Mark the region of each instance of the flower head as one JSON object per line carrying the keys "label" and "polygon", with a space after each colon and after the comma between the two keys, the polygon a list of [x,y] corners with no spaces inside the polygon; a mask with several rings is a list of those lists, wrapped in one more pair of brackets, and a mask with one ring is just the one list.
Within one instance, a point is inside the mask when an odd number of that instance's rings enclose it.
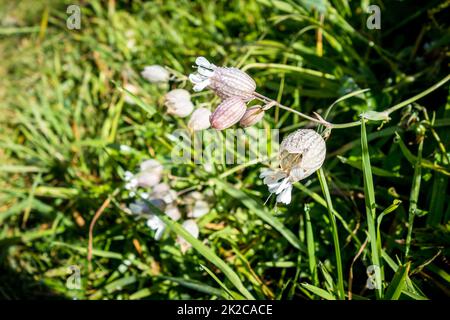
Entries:
{"label": "flower head", "polygon": [[163,67],[159,65],[152,65],[144,67],[144,69],[141,73],[142,77],[143,77],[150,82],[155,83],[161,82],[165,82],[169,81],[170,75],[170,73]]}
{"label": "flower head", "polygon": [[276,170],[267,169],[261,173],[260,178],[264,178],[263,182],[269,187],[269,192],[277,195],[277,201],[288,205],[291,201],[292,184],[308,177],[321,167],[325,159],[326,151],[326,145],[322,136],[313,130],[309,129],[300,129],[288,135],[282,142],[279,151],[280,168]]}
{"label": "flower head", "polygon": [[167,112],[170,114],[181,117],[185,117],[192,113],[194,106],[191,100],[190,94],[187,90],[181,89],[175,89],[168,92],[165,96],[165,101],[164,103],[167,108]]}
{"label": "flower head", "polygon": [[219,67],[209,62],[205,57],[197,57],[196,62],[198,67],[197,72],[189,76],[190,81],[194,84],[194,91],[200,91],[207,87],[211,88],[218,96],[224,99],[234,96],[239,97],[246,102],[253,99],[256,86],[255,81],[247,74],[243,71],[239,69],[231,67]]}

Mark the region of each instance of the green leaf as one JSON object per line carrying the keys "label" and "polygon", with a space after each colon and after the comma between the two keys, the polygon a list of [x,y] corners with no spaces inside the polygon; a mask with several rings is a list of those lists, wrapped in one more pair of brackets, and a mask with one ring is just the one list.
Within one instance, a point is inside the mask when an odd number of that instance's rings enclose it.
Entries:
{"label": "green leaf", "polygon": [[391,300],[397,300],[400,296],[406,284],[406,278],[409,271],[410,266],[410,262],[405,265],[399,266],[399,267],[387,289],[386,288],[386,293],[385,298]]}
{"label": "green leaf", "polygon": [[171,219],[167,216],[160,210],[151,203],[146,201],[147,205],[155,212],[159,213],[159,218],[171,229],[178,235],[184,238],[188,242],[192,245],[192,247],[223,272],[228,279],[245,298],[253,300],[254,298],[252,295],[245,287],[242,283],[238,275],[221,259],[209,248],[200,241],[192,236],[189,232],[176,222]]}
{"label": "green leaf", "polygon": [[229,184],[218,179],[213,179],[214,183],[231,196],[241,201],[251,212],[256,214],[257,216],[270,225],[279,232],[296,248],[303,252],[307,251],[304,244],[295,236],[293,232],[286,228],[277,218],[270,214],[267,208],[257,202],[242,191],[237,189],[233,186]]}

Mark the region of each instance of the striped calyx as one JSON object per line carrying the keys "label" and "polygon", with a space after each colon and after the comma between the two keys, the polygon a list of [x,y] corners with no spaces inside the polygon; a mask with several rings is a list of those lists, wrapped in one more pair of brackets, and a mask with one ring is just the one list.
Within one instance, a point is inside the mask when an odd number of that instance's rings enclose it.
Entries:
{"label": "striped calyx", "polygon": [[240,121],[246,110],[246,104],[241,98],[233,96],[222,101],[213,113],[210,118],[211,127],[218,130],[222,130],[230,127]]}

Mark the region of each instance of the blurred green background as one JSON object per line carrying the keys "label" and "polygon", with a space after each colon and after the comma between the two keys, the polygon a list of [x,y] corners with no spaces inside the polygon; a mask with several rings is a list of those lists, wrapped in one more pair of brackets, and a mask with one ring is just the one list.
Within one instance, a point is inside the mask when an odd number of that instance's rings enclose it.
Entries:
{"label": "blurred green background", "polygon": [[[366,288],[367,267],[372,264],[365,209],[360,127],[333,131],[327,143],[328,155],[324,169],[337,221],[337,230],[333,231],[322,188],[316,175],[295,185],[292,205],[275,207],[273,201],[263,204],[269,193],[258,177],[261,165],[239,167],[218,165],[210,172],[197,165],[175,166],[169,161],[173,143],[168,135],[188,121],[163,113],[162,97],[170,88],[192,89],[186,81],[157,85],[149,83],[139,75],[145,65],[160,64],[188,76],[197,56],[204,56],[217,65],[241,66],[255,79],[258,91],[302,112],[322,114],[338,97],[367,87],[372,90],[337,104],[327,118],[334,123],[354,122],[366,110],[380,111],[406,101],[403,108],[394,113],[388,123],[371,122],[367,124],[370,157],[374,182],[377,217],[392,204],[394,210],[382,219],[379,236],[383,268],[383,297],[387,299],[431,299],[449,296],[449,195],[450,96],[447,83],[409,104],[407,100],[435,85],[449,74],[449,2],[313,0],[297,1],[253,0],[243,1],[0,1],[0,299],[208,299],[241,297],[246,290],[258,299],[333,299],[339,297],[339,282],[345,287],[346,298],[375,299],[375,291]],[[183,255],[175,241],[178,228],[166,232],[159,242],[143,221],[134,219],[124,210],[131,202],[123,188],[123,171],[134,171],[145,158],[157,158],[166,169],[164,180],[176,190],[197,190],[209,197],[211,212],[199,219],[201,250],[194,248]],[[279,128],[282,136],[308,124],[289,112],[272,108],[258,128]],[[93,245],[95,249],[90,270],[87,261],[88,231],[92,218],[109,196],[110,202],[95,226]],[[68,30],[66,8],[73,3],[81,7],[81,30]],[[381,29],[367,29],[367,5],[375,4],[381,8]],[[80,268],[81,290],[69,289],[66,284],[72,264]],[[194,95],[193,102],[213,109],[218,102],[209,91]],[[135,85],[141,105],[126,102],[121,86]],[[411,209],[416,206],[410,255],[404,256]],[[338,237],[343,275],[339,280],[333,237]],[[232,270],[232,275],[216,265],[218,260],[204,255],[205,248],[216,254],[218,259]],[[129,146],[131,151],[124,152],[119,145]]]}

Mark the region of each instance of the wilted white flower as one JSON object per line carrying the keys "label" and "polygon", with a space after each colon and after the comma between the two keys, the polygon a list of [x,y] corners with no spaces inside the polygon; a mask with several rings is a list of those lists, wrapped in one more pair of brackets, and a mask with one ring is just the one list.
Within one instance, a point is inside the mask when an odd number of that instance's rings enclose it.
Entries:
{"label": "wilted white flower", "polygon": [[160,183],[156,185],[155,185],[151,194],[150,195],[151,198],[157,198],[161,199],[167,204],[169,204],[175,201],[177,197],[177,195],[176,191],[172,190],[168,184],[164,183]]}
{"label": "wilted white flower", "polygon": [[[148,206],[146,202],[141,200],[137,200],[129,205],[129,210],[130,208],[131,213],[138,217],[145,217],[149,215],[153,215],[158,213],[149,206]],[[166,208],[166,203],[161,199],[151,199],[147,201],[152,205],[159,209],[159,210],[164,212]]]}
{"label": "wilted white flower", "polygon": [[137,186],[145,188],[150,187],[157,185],[160,181],[162,177],[163,167],[157,160],[153,159],[143,161],[140,165],[140,172],[133,177],[137,182]]}
{"label": "wilted white flower", "polygon": [[261,173],[260,178],[264,178],[263,182],[269,187],[269,192],[277,195],[277,201],[288,205],[291,201],[292,184],[308,177],[322,166],[326,155],[326,145],[322,136],[313,130],[309,129],[299,129],[286,137],[282,142],[280,146],[279,156],[280,164],[280,169],[276,170],[267,169]]}
{"label": "wilted white flower", "polygon": [[157,185],[160,181],[162,177],[163,167],[158,161],[153,159],[149,159],[142,162],[140,166],[140,170],[136,175],[128,171],[125,172],[124,180],[126,180],[125,189],[132,191],[132,196],[134,196],[136,188],[139,187],[148,188]]}
{"label": "wilted white flower", "polygon": [[209,212],[210,208],[209,209],[209,205],[206,201],[202,200],[196,200],[193,206],[188,212],[187,216],[191,218],[199,218],[203,216]]}
{"label": "wilted white flower", "polygon": [[175,204],[171,204],[167,206],[164,212],[168,216],[173,220],[176,221],[180,219],[181,218],[181,214],[178,208]]}
{"label": "wilted white flower", "polygon": [[187,90],[181,89],[175,89],[168,92],[165,96],[165,105],[167,108],[167,112],[170,114],[181,117],[185,117],[189,115],[193,111],[194,107],[193,103],[192,103],[190,94]]}
{"label": "wilted white flower", "polygon": [[161,82],[165,82],[169,81],[170,77],[170,73],[163,67],[159,65],[152,65],[144,67],[144,69],[141,73],[142,77],[143,77],[150,82],[154,83]]}
{"label": "wilted white flower", "polygon": [[188,127],[192,130],[195,131],[207,129],[210,127],[210,121],[211,111],[205,108],[197,108],[192,114],[190,119],[188,123]]}
{"label": "wilted white flower", "polygon": [[212,114],[210,118],[211,127],[218,130],[222,130],[228,128],[233,125],[240,121],[245,113],[246,109],[246,104],[241,98],[237,97],[231,97],[223,100]]}
{"label": "wilted white flower", "polygon": [[[129,83],[128,83],[124,85],[124,88],[132,94],[136,95],[139,91],[138,87]],[[132,97],[129,93],[125,91],[124,94],[125,94],[124,98],[126,103],[133,105],[135,104],[135,102]]]}
{"label": "wilted white flower", "polygon": [[[190,219],[183,222],[182,227],[190,233],[194,238],[198,238],[199,234],[199,230],[198,226],[194,220]],[[184,254],[191,246],[192,245],[183,238],[184,237],[178,236],[177,241],[181,248],[182,253]]]}
{"label": "wilted white flower", "polygon": [[211,63],[205,57],[199,57],[195,60],[198,67],[197,72],[198,73],[190,74],[189,79],[194,85],[194,91],[200,91],[207,87],[208,87],[215,91],[217,95],[223,99],[234,96],[239,97],[245,101],[253,100],[256,87],[255,81],[247,74],[243,71],[232,67],[218,67]]}

